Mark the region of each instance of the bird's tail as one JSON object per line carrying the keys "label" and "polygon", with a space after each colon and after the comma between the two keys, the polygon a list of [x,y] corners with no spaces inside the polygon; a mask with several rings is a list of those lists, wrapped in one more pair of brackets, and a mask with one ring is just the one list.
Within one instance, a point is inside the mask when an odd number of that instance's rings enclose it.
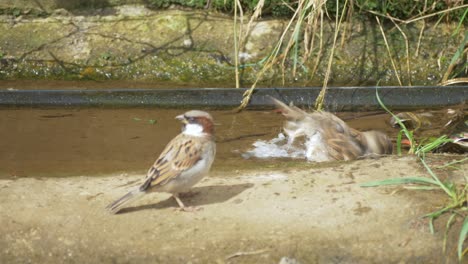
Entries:
{"label": "bird's tail", "polygon": [[112,203],[107,206],[106,208],[110,213],[115,214],[122,209],[123,206],[129,202],[135,200],[139,198],[145,194],[145,192],[140,190],[141,189],[138,189],[131,191]]}
{"label": "bird's tail", "polygon": [[272,101],[278,108],[285,117],[289,120],[298,120],[303,118],[306,114],[304,111],[297,107],[291,104],[289,106],[275,98],[270,96],[271,97],[269,97]]}

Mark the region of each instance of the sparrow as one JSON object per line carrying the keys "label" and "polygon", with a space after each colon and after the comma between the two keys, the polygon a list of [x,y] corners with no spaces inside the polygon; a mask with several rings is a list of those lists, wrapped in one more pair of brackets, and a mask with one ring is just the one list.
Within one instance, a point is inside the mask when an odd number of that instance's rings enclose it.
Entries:
{"label": "sparrow", "polygon": [[362,132],[350,127],[342,120],[333,114],[325,111],[317,111],[309,113],[291,104],[290,106],[272,97],[271,98],[279,110],[286,118],[283,129],[288,138],[288,143],[292,144],[295,139],[302,136],[306,138],[305,145],[307,159],[311,161],[353,160],[361,157],[386,154],[391,154],[393,149],[392,142],[386,134],[378,131],[368,131]]}
{"label": "sparrow", "polygon": [[121,210],[125,204],[151,192],[164,192],[171,193],[177,202],[181,210],[186,211],[192,210],[184,206],[183,202],[179,199],[179,194],[187,191],[204,177],[209,171],[214,160],[216,152],[216,147],[214,139],[214,127],[213,118],[207,112],[196,110],[192,110],[175,117],[183,123],[182,132],[170,141],[148,171],[144,182],[137,188],[129,192],[125,195],[107,206],[106,209],[114,214]]}

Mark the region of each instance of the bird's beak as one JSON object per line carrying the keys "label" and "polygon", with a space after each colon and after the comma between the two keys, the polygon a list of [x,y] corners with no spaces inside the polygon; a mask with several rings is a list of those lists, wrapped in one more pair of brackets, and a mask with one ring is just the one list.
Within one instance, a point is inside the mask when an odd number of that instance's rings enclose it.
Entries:
{"label": "bird's beak", "polygon": [[179,115],[174,118],[180,121],[185,124],[187,124],[188,123],[185,117],[183,116],[185,115]]}

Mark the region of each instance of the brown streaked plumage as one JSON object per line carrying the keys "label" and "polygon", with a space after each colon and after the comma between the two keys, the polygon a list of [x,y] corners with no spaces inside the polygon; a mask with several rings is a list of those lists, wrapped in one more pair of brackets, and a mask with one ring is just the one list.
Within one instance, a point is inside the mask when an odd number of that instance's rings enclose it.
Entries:
{"label": "brown streaked plumage", "polygon": [[370,131],[362,132],[349,127],[345,122],[336,116],[330,113],[322,111],[318,111],[310,113],[304,111],[293,105],[289,106],[274,98],[271,98],[286,119],[283,129],[289,138],[290,144],[294,141],[296,137],[306,136],[306,156],[308,160],[317,161],[344,160],[351,160],[370,155],[374,155],[391,154],[393,149],[391,141],[384,133],[377,131]]}
{"label": "brown streaked plumage", "polygon": [[167,192],[173,194],[181,209],[185,210],[187,209],[179,198],[178,194],[187,191],[208,173],[214,160],[216,149],[214,139],[213,119],[208,113],[197,110],[191,110],[182,115],[175,117],[185,123],[181,133],[169,142],[158,158],[148,171],[144,182],[136,189],[128,193],[106,207],[112,213],[117,213],[124,205],[148,192]]}

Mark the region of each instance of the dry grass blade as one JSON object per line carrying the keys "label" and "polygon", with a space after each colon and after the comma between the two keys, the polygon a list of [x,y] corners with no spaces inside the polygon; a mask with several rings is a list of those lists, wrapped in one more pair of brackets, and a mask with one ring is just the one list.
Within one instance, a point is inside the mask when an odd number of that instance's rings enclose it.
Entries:
{"label": "dry grass blade", "polygon": [[[416,59],[419,55],[419,51],[421,43],[423,33],[426,25],[425,20],[422,20],[422,24],[418,38],[418,40],[415,53],[414,55]],[[426,12],[427,8],[427,0],[425,0],[423,9],[420,13],[420,15],[424,14]]]}
{"label": "dry grass blade", "polygon": [[440,83],[439,85],[444,86],[463,83],[468,83],[468,77],[463,77],[465,78],[458,78],[450,79],[446,81]]}
{"label": "dry grass blade", "polygon": [[406,59],[407,69],[408,81],[408,85],[411,86],[412,86],[411,77],[410,58],[409,49],[409,42],[407,37],[403,30],[400,27],[394,20],[391,16],[388,16],[389,18],[394,24],[401,33],[403,37],[405,40]]}
{"label": "dry grass blade", "polygon": [[466,5],[463,5],[451,8],[446,9],[441,11],[426,15],[422,16],[407,20],[400,20],[400,22],[407,24],[411,23],[428,18],[441,14],[443,14],[451,12],[455,10],[464,8],[468,8],[468,4],[464,4]]}
{"label": "dry grass blade", "polygon": [[[332,46],[328,62],[327,70],[324,79],[322,88],[316,100],[315,104],[315,108],[316,110],[320,110],[324,107],[323,106],[326,90],[328,86],[328,82],[331,74],[331,68],[337,41],[338,35],[344,15],[348,1],[346,0],[344,4],[344,7],[342,11],[341,16],[339,16],[338,9],[337,7],[336,11],[335,32]],[[339,1],[337,0],[335,5],[339,6]]]}
{"label": "dry grass blade", "polygon": [[419,52],[421,44],[422,38],[425,28],[426,24],[424,20],[423,19],[423,24],[420,30],[419,36],[418,39],[417,47],[415,53],[415,57],[418,57],[419,56]]}
{"label": "dry grass blade", "polygon": [[399,84],[400,86],[404,86],[403,85],[400,78],[394,61],[392,56],[388,42],[382,26],[378,17],[377,16],[375,17],[377,21],[382,35],[385,43],[386,48],[390,58],[391,62],[393,68]]}
{"label": "dry grass blade", "polygon": [[[283,79],[283,86],[285,82],[284,78],[285,72],[285,64],[287,57],[288,52],[294,47],[297,49],[298,45],[297,41],[301,30],[301,26],[304,20],[305,11],[307,10],[311,1],[299,1],[298,7],[297,7],[296,11],[295,11],[298,15],[292,35],[292,37],[290,37],[285,49],[283,58],[281,64]],[[294,63],[293,68],[293,76],[297,75],[296,74],[296,63]],[[308,6],[304,7],[304,5],[305,4]]]}
{"label": "dry grass blade", "polygon": [[[314,22],[314,33],[317,26],[320,17],[320,22],[319,45],[319,49],[316,55],[316,57],[314,65],[311,71],[310,78],[311,79],[313,78],[318,68],[320,61],[321,55],[323,51],[323,21],[324,13],[322,9],[320,8],[318,12],[319,12],[319,17],[316,17],[315,21]],[[312,51],[315,42],[315,35],[317,34],[314,34],[311,42],[309,50]],[[309,54],[308,53],[305,57],[304,55],[304,60],[308,58]]]}
{"label": "dry grass blade", "polygon": [[[240,0],[235,0],[234,7],[234,36],[235,62],[235,74],[236,88],[240,88],[239,64],[239,43],[241,43],[242,35],[243,14],[243,11],[241,5]],[[239,28],[239,34],[237,34],[238,29],[237,22],[238,18],[237,20],[238,8],[240,13],[241,21],[241,25]]]}
{"label": "dry grass blade", "polygon": [[[289,31],[296,19],[299,13],[299,10],[296,10],[292,17],[289,21],[284,30],[272,52],[271,52],[262,68],[257,75],[255,80],[250,89],[246,91],[243,95],[243,99],[241,103],[235,110],[236,112],[243,110],[247,106],[259,80],[264,75],[267,70],[271,69],[274,64],[278,61],[280,51],[286,37]],[[281,55],[286,57],[286,54]],[[302,0],[305,1],[310,1],[308,0]]]}

